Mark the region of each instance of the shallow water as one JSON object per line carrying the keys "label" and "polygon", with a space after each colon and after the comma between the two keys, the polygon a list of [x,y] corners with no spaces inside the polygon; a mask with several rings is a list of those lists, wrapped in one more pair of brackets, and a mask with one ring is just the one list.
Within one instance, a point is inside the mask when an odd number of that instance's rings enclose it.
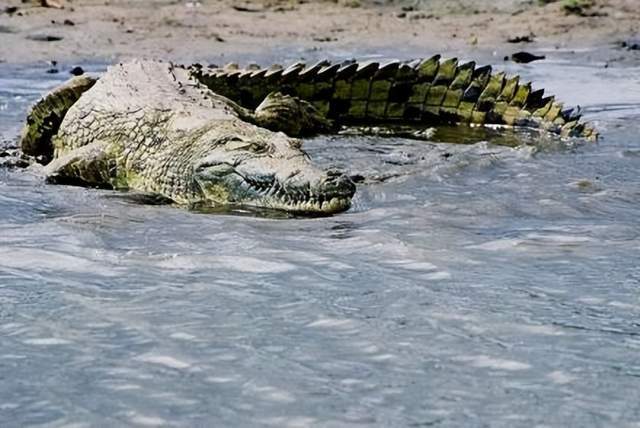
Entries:
{"label": "shallow water", "polygon": [[[3,427],[31,425],[62,426],[384,426],[638,426],[640,422],[640,141],[640,68],[605,69],[562,62],[547,62],[515,69],[570,102],[581,104],[604,136],[598,145],[514,149],[480,141],[470,145],[433,144],[408,140],[354,137],[317,137],[306,144],[316,162],[340,166],[366,177],[349,212],[329,218],[277,220],[250,216],[194,213],[170,207],[140,205],[106,191],[46,185],[30,173],[0,169],[0,420]],[[0,65],[0,136],[11,137],[16,133],[28,104],[65,76],[44,74],[46,67]]]}

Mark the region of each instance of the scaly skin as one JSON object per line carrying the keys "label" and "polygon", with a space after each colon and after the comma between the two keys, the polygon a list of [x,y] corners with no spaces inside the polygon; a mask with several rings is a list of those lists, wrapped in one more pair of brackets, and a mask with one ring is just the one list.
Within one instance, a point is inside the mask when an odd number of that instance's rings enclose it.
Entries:
{"label": "scaly skin", "polygon": [[79,76],[71,79],[60,87],[56,91],[46,95],[43,99],[33,107],[27,116],[25,130],[22,137],[21,143],[22,151],[36,157],[41,157],[41,162],[49,162],[53,153],[52,141],[68,109],[89,89],[95,84],[96,79],[88,76]]}
{"label": "scaly skin", "polygon": [[[184,205],[215,206],[238,204],[280,209],[297,212],[329,214],[347,209],[355,190],[353,183],[341,173],[321,170],[312,165],[300,147],[300,141],[255,125],[249,121],[261,122],[259,116],[210,91],[189,77],[187,71],[167,63],[140,61],[113,66],[68,109],[53,140],[53,160],[44,168],[49,181],[76,184],[127,189],[158,194]],[[31,137],[38,134],[26,126],[22,148],[30,151],[35,142],[47,143]]]}
{"label": "scaly skin", "polygon": [[212,206],[239,204],[301,212],[331,214],[348,208],[355,189],[350,179],[336,171],[322,171],[311,164],[295,136],[336,129],[336,125],[371,127],[375,125],[412,125],[420,129],[416,135],[429,136],[424,127],[436,124],[490,124],[533,127],[561,135],[597,139],[597,133],[592,127],[579,122],[579,114],[566,109],[552,97],[543,98],[543,91],[531,91],[531,85],[492,71],[490,67],[476,68],[474,63],[458,64],[456,59],[442,60],[436,56],[407,63],[393,62],[385,65],[352,62],[332,65],[325,61],[309,67],[299,63],[284,69],[280,67],[240,69],[235,66],[205,69],[196,65],[186,68],[155,61],[137,61],[111,67],[97,82],[90,78],[75,78],[55,90],[34,106],[28,116],[22,141],[23,152],[49,162],[45,169],[49,181],[127,189],[155,193],[185,205]]}
{"label": "scaly skin", "polygon": [[234,63],[222,68],[203,68],[197,65],[191,66],[191,74],[213,91],[229,98],[248,108],[253,108],[269,93],[276,90],[307,100],[328,118],[344,125],[400,124],[429,125],[458,123],[463,124],[519,126],[542,129],[567,137],[580,137],[595,140],[598,134],[592,127],[579,122],[579,112],[572,109],[563,110],[563,105],[552,96],[544,97],[543,90],[532,91],[530,83],[521,83],[518,76],[509,77],[502,73],[493,73],[490,66],[476,68],[474,61],[460,65],[455,58],[445,60],[435,57],[407,62],[393,62],[381,65],[374,62],[333,64],[323,61],[308,67],[300,62],[285,68],[278,66],[266,68],[252,67],[240,70]]}

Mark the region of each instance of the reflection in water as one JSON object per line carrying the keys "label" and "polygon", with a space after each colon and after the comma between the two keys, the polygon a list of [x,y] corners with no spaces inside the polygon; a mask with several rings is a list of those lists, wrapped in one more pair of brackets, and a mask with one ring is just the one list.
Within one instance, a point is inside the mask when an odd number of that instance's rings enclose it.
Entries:
{"label": "reflection in water", "polygon": [[[48,186],[29,173],[0,169],[0,418],[3,426],[133,425],[238,426],[476,426],[632,426],[640,420],[639,355],[640,216],[637,141],[640,94],[627,86],[634,69],[609,71],[606,94],[624,87],[624,100],[580,99],[605,132],[602,144],[563,148],[555,143],[509,147],[514,138],[540,142],[537,136],[468,129],[466,145],[368,137],[317,137],[305,143],[311,157],[324,165],[335,165],[362,177],[352,209],[343,215],[319,218],[279,218],[245,210],[206,214],[160,205],[141,204],[142,196],[74,187]],[[16,134],[26,106],[54,82],[43,80],[42,69],[17,70],[2,64],[0,99],[0,128],[7,139]],[[565,99],[585,96],[563,82],[567,65],[542,64],[530,72]],[[583,66],[581,87],[602,85],[601,71]],[[451,129],[440,129],[434,139],[458,140]],[[616,116],[615,105],[637,102]]]}

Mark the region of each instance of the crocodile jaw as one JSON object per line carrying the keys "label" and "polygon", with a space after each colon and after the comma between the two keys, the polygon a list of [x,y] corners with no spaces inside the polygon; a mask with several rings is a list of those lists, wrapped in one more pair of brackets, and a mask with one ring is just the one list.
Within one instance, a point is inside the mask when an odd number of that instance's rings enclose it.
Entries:
{"label": "crocodile jaw", "polygon": [[329,215],[341,212],[350,208],[352,198],[355,192],[355,185],[346,175],[333,171],[325,171],[317,173],[314,167],[311,180],[299,175],[289,179],[278,178],[275,174],[257,175],[239,171],[231,165],[226,164],[210,165],[203,168],[196,174],[196,181],[201,191],[204,203],[211,206],[234,205],[240,205],[281,210],[289,212],[314,215]]}

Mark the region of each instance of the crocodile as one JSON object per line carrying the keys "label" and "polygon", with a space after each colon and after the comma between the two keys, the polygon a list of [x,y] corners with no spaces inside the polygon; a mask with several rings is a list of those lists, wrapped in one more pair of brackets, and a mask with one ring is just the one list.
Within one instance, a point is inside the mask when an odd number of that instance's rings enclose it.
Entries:
{"label": "crocodile", "polygon": [[159,195],[179,205],[211,207],[236,205],[260,207],[313,214],[332,214],[349,209],[356,185],[344,172],[316,167],[304,151],[299,137],[324,132],[336,132],[351,126],[363,130],[381,126],[392,134],[405,135],[408,126],[410,135],[425,138],[424,127],[441,124],[492,125],[535,128],[564,137],[598,138],[595,128],[580,121],[580,109],[566,109],[552,96],[544,96],[543,90],[532,90],[531,84],[491,69],[436,56],[413,61],[385,63],[349,61],[335,65],[325,60],[309,66],[299,62],[285,68],[280,66],[241,68],[232,63],[224,67],[193,65],[180,67],[169,62],[140,60],[117,64],[97,78],[84,75],[72,78],[36,103],[29,112],[20,143],[23,153],[36,157],[43,165],[48,182],[132,190]]}

